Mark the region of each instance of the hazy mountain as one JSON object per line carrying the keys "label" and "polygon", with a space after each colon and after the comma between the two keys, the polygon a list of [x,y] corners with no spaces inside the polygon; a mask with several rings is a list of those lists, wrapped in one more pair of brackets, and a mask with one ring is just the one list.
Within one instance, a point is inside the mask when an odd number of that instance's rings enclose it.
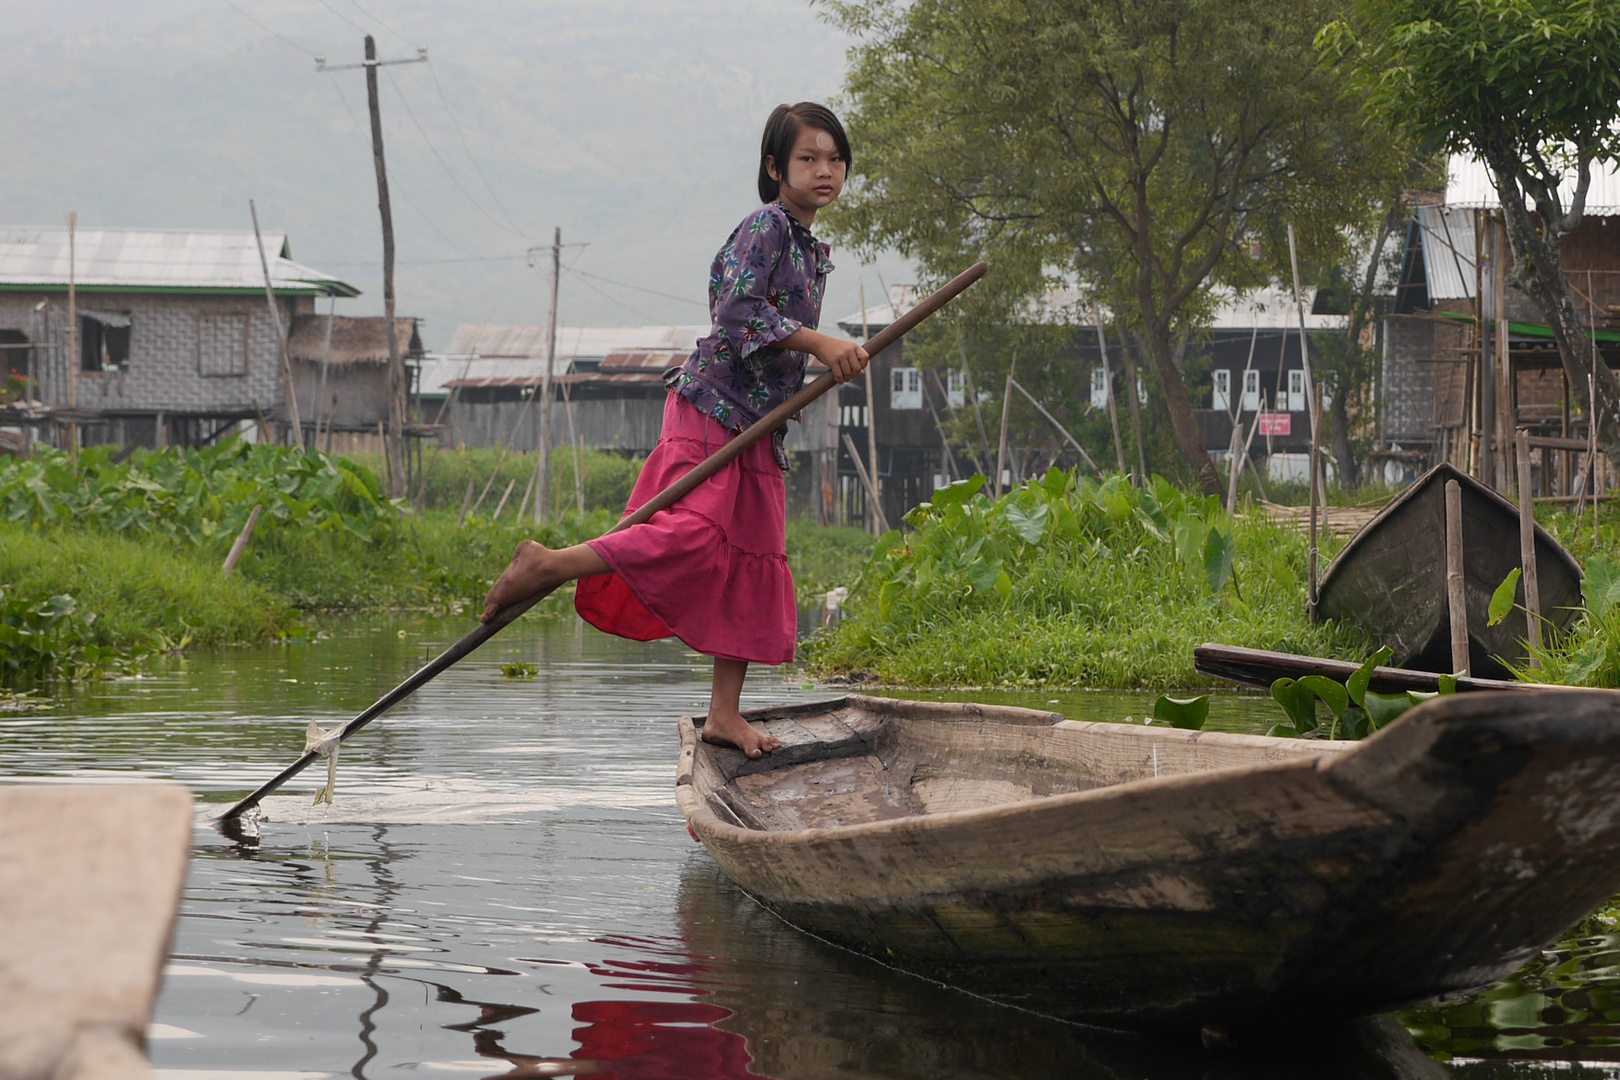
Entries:
{"label": "hazy mountain", "polygon": [[[664,297],[565,271],[561,315],[567,323],[700,322],[708,261],[730,228],[752,207],[758,130],[776,102],[831,97],[841,86],[846,41],[801,0],[596,0],[592,2],[457,0],[186,0],[59,0],[49,5],[0,0],[0,147],[0,223],[55,223],[75,209],[85,225],[245,228],[251,195],[266,227],[290,233],[294,258],[354,282],[366,295],[339,303],[340,314],[380,313],[380,241],[362,71],[316,73],[316,53],[335,65],[361,59],[363,30],[374,32],[383,58],[409,57],[426,45],[432,62],[385,67],[380,96],[399,250],[399,311],[424,316],[429,347],[443,347],[459,321],[544,321],[546,280],[524,257],[527,248],[549,245],[554,224],[563,228],[566,264],[577,270],[663,293]],[[859,265],[851,252],[838,253],[825,321],[858,307]],[[868,295],[878,296],[878,276],[906,277],[901,262],[888,258],[866,273]]]}

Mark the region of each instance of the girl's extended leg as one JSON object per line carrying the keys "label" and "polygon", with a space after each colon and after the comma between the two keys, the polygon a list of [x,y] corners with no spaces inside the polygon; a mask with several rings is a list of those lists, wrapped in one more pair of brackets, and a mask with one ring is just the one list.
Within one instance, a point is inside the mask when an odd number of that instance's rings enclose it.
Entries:
{"label": "girl's extended leg", "polygon": [[779,740],[754,729],[740,716],[740,694],[748,666],[746,661],[715,658],[713,687],[708,715],[704,726],[703,737],[708,742],[734,746],[741,750],[750,758],[759,758],[763,753],[772,751],[780,745]]}
{"label": "girl's extended leg", "polygon": [[531,540],[524,540],[519,544],[509,565],[489,592],[481,621],[487,622],[502,608],[525,598],[542,589],[555,586],[580,577],[611,572],[611,567],[588,545],[582,544],[562,549],[549,549]]}

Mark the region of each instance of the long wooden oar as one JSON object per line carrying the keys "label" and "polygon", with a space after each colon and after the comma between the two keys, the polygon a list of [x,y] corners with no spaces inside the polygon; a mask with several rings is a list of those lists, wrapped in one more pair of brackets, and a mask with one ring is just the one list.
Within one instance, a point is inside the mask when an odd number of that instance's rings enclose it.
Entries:
{"label": "long wooden oar", "polygon": [[[806,386],[610,529],[610,534],[649,520],[655,513],[668,508],[836,385],[832,373],[828,371]],[[342,727],[337,736],[338,745],[449,667],[458,662],[555,590],[555,586],[539,591],[498,611],[494,618],[474,629]],[[939,289],[864,344],[870,357],[878,354],[977,281],[987,270],[987,265],[980,261]],[[323,756],[312,749],[214,820],[221,823],[234,820]]]}

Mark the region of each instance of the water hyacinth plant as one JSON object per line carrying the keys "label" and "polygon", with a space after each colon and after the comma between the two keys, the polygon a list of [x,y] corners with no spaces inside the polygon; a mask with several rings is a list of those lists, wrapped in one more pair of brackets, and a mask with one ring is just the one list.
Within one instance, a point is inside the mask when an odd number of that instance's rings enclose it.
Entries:
{"label": "water hyacinth plant", "polygon": [[94,527],[117,533],[149,533],[196,545],[240,529],[254,505],[262,505],[266,518],[297,528],[345,531],[368,543],[394,527],[400,510],[383,496],[373,473],[349,461],[315,452],[231,440],[205,449],[171,449],[149,452],[137,461],[116,463],[111,448],[86,449],[75,460],[64,452],[41,447],[31,460],[0,460],[0,520],[48,526]]}
{"label": "water hyacinth plant", "polygon": [[1206,639],[1322,656],[1366,649],[1358,631],[1309,623],[1304,609],[1305,543],[1297,532],[1255,516],[1232,519],[1216,499],[1183,493],[1159,477],[1141,491],[1120,475],[1099,482],[1055,470],[991,500],[981,476],[951,485],[906,515],[910,530],[881,537],[846,605],[850,615],[838,628],[809,642],[804,650],[811,665],[827,674],[867,674],[906,685],[1092,686],[1167,689],[1207,682],[1192,671],[1192,648]]}

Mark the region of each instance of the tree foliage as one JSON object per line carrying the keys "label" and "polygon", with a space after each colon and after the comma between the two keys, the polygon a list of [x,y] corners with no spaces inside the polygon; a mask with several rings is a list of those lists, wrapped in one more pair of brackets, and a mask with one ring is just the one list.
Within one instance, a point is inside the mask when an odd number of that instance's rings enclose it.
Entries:
{"label": "tree foliage", "polygon": [[1334,0],[1276,4],[1250,0],[828,0],[830,15],[857,38],[843,102],[863,173],[833,219],[836,231],[870,247],[893,245],[940,279],[978,256],[993,261],[996,281],[961,310],[969,318],[1010,318],[1054,280],[1076,281],[1144,342],[1177,443],[1207,492],[1219,487],[1192,417],[1186,382],[1176,363],[1174,340],[1209,318],[1216,284],[1243,290],[1276,279],[1287,265],[1286,224],[1293,222],[1309,259],[1332,262],[1347,247],[1347,229],[1377,219],[1376,195],[1401,168],[1399,147],[1364,124],[1337,71],[1321,63],[1313,45],[1318,30],[1338,13]]}
{"label": "tree foliage", "polygon": [[[1578,400],[1585,405],[1591,345],[1577,315],[1573,293],[1562,273],[1560,243],[1581,222],[1594,168],[1620,160],[1620,5],[1610,0],[1355,0],[1350,17],[1326,27],[1318,41],[1325,53],[1341,62],[1372,116],[1380,117],[1391,129],[1455,152],[1477,156],[1488,168],[1498,192],[1515,262],[1513,283],[1534,300],[1549,320]],[[1606,366],[1598,365],[1598,398],[1604,414],[1600,429],[1610,457],[1620,462],[1619,384]]]}

